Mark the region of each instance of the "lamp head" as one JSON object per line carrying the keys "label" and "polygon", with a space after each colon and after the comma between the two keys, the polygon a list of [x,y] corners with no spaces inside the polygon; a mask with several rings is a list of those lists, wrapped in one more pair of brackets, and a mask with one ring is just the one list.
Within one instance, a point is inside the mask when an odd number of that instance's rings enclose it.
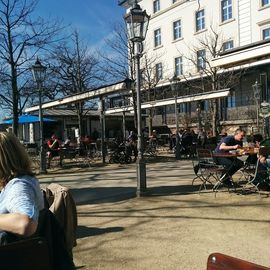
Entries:
{"label": "lamp head", "polygon": [[146,12],[145,10],[143,11],[137,1],[135,1],[132,8],[129,11],[125,16],[124,18],[126,22],[127,26],[127,30],[129,39],[133,42],[141,42],[145,39],[150,17]]}
{"label": "lamp head", "polygon": [[41,64],[40,59],[39,61],[38,56],[35,63],[32,67],[32,70],[33,78],[37,83],[41,83],[44,82],[46,73],[46,70],[47,68]]}

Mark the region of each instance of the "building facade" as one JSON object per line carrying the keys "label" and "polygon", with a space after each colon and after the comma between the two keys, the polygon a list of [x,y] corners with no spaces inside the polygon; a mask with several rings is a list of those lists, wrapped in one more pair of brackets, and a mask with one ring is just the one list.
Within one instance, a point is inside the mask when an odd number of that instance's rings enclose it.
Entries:
{"label": "building facade", "polygon": [[[146,101],[171,97],[175,95],[170,88],[170,79],[174,74],[180,79],[177,96],[183,96],[230,88],[230,96],[222,97],[214,102],[210,101],[181,103],[176,106],[179,116],[180,126],[213,128],[212,119],[214,113],[220,129],[229,131],[239,126],[243,127],[250,133],[262,131],[263,125],[267,125],[268,119],[259,118],[259,125],[257,121],[257,108],[262,101],[270,102],[270,50],[258,58],[255,49],[262,46],[270,47],[270,0],[140,0],[139,5],[151,16],[146,39],[144,45],[145,59],[154,59],[151,67],[156,80],[155,89],[144,89],[154,92],[152,96],[142,93]],[[235,62],[227,68],[223,65],[213,65],[213,60],[218,58],[222,55],[233,53],[237,51],[251,50],[251,59],[243,64],[240,60]],[[153,117],[154,125],[164,124],[173,127],[176,122],[174,111],[174,106],[165,106],[157,108]],[[260,86],[260,96],[256,104],[253,84],[257,81]],[[134,1],[119,1],[120,5],[130,8]],[[144,61],[142,57],[142,78],[144,81]]]}

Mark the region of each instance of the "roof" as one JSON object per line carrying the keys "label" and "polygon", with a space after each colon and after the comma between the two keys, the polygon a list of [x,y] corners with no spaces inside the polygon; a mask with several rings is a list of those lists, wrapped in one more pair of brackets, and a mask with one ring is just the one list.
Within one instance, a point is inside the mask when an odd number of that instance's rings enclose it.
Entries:
{"label": "roof", "polygon": [[[77,114],[75,110],[69,109],[47,109],[43,110],[43,115],[50,116],[77,116]],[[84,115],[91,116],[99,116],[99,111],[97,110],[88,110],[84,112]]]}
{"label": "roof", "polygon": [[[58,109],[53,108],[55,109],[47,109],[43,110],[43,114],[44,116],[55,117],[77,117],[77,114],[75,110],[69,109]],[[85,117],[86,116],[100,117],[100,111],[98,110],[85,110],[84,113]],[[122,116],[122,112],[120,112],[115,114],[113,115],[115,116]],[[135,114],[130,113],[126,113],[126,116],[132,116]]]}
{"label": "roof", "polygon": [[[130,90],[127,88],[128,80],[128,79],[112,84],[103,86],[98,88],[89,90],[84,92],[82,92],[64,97],[56,100],[45,102],[42,105],[42,109],[45,109],[64,105],[78,102],[86,100],[94,99],[109,95],[113,93],[125,91]],[[38,105],[27,108],[26,108],[25,112],[29,112],[38,111],[39,109],[39,105]]]}

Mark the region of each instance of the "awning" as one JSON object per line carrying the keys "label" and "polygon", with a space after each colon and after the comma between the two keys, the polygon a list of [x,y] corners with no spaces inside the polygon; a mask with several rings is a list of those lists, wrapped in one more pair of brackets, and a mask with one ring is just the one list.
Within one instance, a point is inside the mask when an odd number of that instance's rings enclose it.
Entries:
{"label": "awning", "polygon": [[216,58],[212,60],[211,65],[213,67],[227,68],[242,65],[251,65],[255,63],[256,62],[263,64],[264,63],[269,63],[270,59],[270,43],[269,41],[265,41],[259,43],[251,44],[248,46],[241,47],[234,49],[231,50]]}
{"label": "awning", "polygon": [[[42,104],[42,109],[44,109],[59,106],[82,101],[97,98],[106,95],[127,90],[127,86],[125,81],[122,81],[122,82],[102,87],[88,91],[69,96],[56,100],[45,103]],[[26,108],[25,112],[29,112],[38,111],[39,109],[39,105],[28,108]]]}
{"label": "awning", "polygon": [[[19,115],[18,122],[19,124],[32,123],[39,122],[39,117],[34,115],[21,115],[20,117]],[[57,121],[49,118],[44,118],[44,117],[42,118],[43,122],[55,122]],[[4,124],[11,124],[13,123],[13,119],[7,119],[9,120],[5,120],[1,123]]]}
{"label": "awning", "polygon": [[[229,96],[230,94],[230,90],[231,89],[227,88],[226,89],[218,90],[214,92],[208,92],[190,95],[189,95],[182,97],[177,97],[177,100],[174,98],[167,99],[148,102],[142,104],[140,108],[144,109],[155,107],[158,107],[166,105],[171,105],[175,104],[176,101],[178,103],[176,104],[205,100],[214,99]],[[134,107],[130,106],[129,107],[125,107],[108,109],[105,111],[105,114],[111,114],[128,111],[132,111]]]}

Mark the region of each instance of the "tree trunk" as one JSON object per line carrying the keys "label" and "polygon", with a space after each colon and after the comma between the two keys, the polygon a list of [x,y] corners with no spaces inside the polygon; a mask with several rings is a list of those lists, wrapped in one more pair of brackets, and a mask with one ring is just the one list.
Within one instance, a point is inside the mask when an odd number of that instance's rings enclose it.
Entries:
{"label": "tree trunk", "polygon": [[215,138],[218,134],[217,133],[217,104],[218,102],[217,101],[219,100],[215,99],[214,98],[213,103],[212,119],[212,123],[213,135]]}
{"label": "tree trunk", "polygon": [[13,114],[13,122],[12,126],[13,132],[17,137],[18,135],[18,92],[17,79],[17,75],[16,68],[13,66],[11,66],[12,82],[12,92]]}
{"label": "tree trunk", "polygon": [[83,121],[83,110],[82,112],[83,107],[81,103],[79,103],[78,106],[79,106],[78,113],[78,118],[79,132],[81,137],[83,133],[82,127],[83,129],[83,123],[82,125]]}
{"label": "tree trunk", "polygon": [[152,110],[154,109],[150,108],[149,111],[149,126],[148,135],[151,136],[152,136],[153,121],[153,116],[152,118],[153,114],[153,111]]}

